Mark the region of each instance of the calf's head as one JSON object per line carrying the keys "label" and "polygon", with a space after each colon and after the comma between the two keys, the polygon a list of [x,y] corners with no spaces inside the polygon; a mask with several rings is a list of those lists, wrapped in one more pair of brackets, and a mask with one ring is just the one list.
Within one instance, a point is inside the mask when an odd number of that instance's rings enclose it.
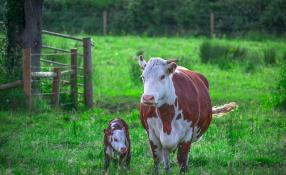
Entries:
{"label": "calf's head", "polygon": [[120,129],[113,130],[110,128],[106,129],[104,129],[104,133],[107,138],[107,140],[109,144],[115,151],[121,154],[123,154],[127,152],[127,141],[126,136],[124,130]]}
{"label": "calf's head", "polygon": [[166,103],[169,104],[175,103],[174,102],[176,98],[174,86],[172,80],[172,75],[175,71],[177,66],[174,60],[166,60],[159,58],[151,58],[147,63],[144,59],[143,56],[139,56],[139,64],[142,70],[143,70],[142,74],[142,78],[144,85],[144,92],[142,95],[141,99],[141,103],[152,106],[159,107]]}

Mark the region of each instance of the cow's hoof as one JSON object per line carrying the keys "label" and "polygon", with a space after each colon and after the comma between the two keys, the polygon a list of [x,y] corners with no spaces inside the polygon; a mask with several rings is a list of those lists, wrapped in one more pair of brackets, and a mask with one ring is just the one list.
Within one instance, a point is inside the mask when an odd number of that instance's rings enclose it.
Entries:
{"label": "cow's hoof", "polygon": [[171,171],[170,167],[166,168],[165,169],[165,173],[170,174],[171,172]]}
{"label": "cow's hoof", "polygon": [[183,167],[180,169],[180,173],[187,173],[188,169],[188,167]]}

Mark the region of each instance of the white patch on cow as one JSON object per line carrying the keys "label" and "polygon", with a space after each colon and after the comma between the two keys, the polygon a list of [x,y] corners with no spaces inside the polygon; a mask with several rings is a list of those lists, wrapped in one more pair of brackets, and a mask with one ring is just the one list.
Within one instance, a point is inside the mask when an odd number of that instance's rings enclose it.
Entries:
{"label": "white patch on cow", "polygon": [[[160,58],[151,58],[149,61],[142,74],[143,79],[144,83],[144,94],[141,96],[147,95],[154,96],[155,106],[159,107],[166,103],[170,105],[173,104],[176,98],[175,89],[172,80],[172,74],[168,73],[168,65],[166,61]],[[160,79],[163,75],[164,79]],[[142,98],[141,97],[141,102],[143,102]]]}
{"label": "white patch on cow", "polygon": [[[126,142],[126,138],[124,130],[122,130],[116,129],[118,130],[113,130],[112,134],[109,141],[115,151],[116,150],[118,152],[120,152],[121,148],[127,148]],[[111,126],[112,128],[112,125]]]}
{"label": "white patch on cow", "polygon": [[[181,141],[183,141],[187,142],[192,140],[193,136],[193,130],[191,127],[192,122],[183,119],[183,115],[182,110],[179,110],[178,104],[176,108],[174,105],[175,109],[175,112],[173,118],[171,122],[171,132],[172,133],[168,134],[163,131],[163,124],[161,118],[157,116],[159,116],[158,111],[156,117],[148,118],[147,121],[148,126],[149,130],[149,139],[153,141],[153,143],[156,143],[156,145],[162,145],[162,148],[168,149],[169,151],[173,151]],[[181,114],[181,118],[177,119],[178,114]]]}
{"label": "white patch on cow", "polygon": [[149,139],[151,140],[153,144],[157,146],[157,148],[153,151],[155,151],[155,155],[158,157],[159,163],[161,162],[162,158],[162,147],[160,141],[154,132],[154,130],[149,127],[148,132]]}
{"label": "white patch on cow", "polygon": [[106,148],[106,154],[113,158],[117,157],[116,156],[116,155],[113,150],[112,147],[108,146]]}
{"label": "white patch on cow", "polygon": [[192,142],[196,142],[201,140],[202,138],[202,134],[200,137],[199,134],[200,136],[200,131],[201,131],[199,127],[194,127],[193,131],[194,129],[193,133],[194,133],[192,138]]}

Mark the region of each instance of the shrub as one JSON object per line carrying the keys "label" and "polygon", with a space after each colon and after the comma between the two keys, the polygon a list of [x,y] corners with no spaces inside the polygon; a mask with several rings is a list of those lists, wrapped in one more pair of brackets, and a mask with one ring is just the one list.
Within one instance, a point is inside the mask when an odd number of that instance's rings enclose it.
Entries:
{"label": "shrub", "polygon": [[277,94],[276,94],[278,102],[277,104],[285,110],[286,110],[286,52],[285,52],[283,57],[280,70],[280,74],[277,87]]}
{"label": "shrub", "polygon": [[[249,50],[245,48],[231,45],[227,45],[219,43],[212,41],[206,41],[204,42],[203,42],[200,48],[200,52],[201,62],[204,63],[216,64],[217,65],[222,69],[228,69],[232,68],[235,64],[239,64],[243,67],[245,71],[250,72],[256,70],[262,63],[262,57],[263,55],[254,50]],[[272,62],[273,55],[272,51],[269,52],[271,52],[268,57],[271,61],[268,62]]]}
{"label": "shrub", "polygon": [[141,73],[140,66],[138,64],[138,60],[137,60],[139,55],[143,55],[144,51],[140,50],[136,53],[136,58],[130,58],[129,65],[129,67],[130,77],[133,83],[137,85],[142,82],[140,77],[142,72]]}
{"label": "shrub", "polygon": [[185,67],[189,69],[193,68],[192,67],[192,62],[190,58],[185,57],[182,57],[178,58],[178,65]]}
{"label": "shrub", "polygon": [[276,53],[274,48],[268,48],[263,50],[264,56],[264,63],[270,65],[276,64]]}

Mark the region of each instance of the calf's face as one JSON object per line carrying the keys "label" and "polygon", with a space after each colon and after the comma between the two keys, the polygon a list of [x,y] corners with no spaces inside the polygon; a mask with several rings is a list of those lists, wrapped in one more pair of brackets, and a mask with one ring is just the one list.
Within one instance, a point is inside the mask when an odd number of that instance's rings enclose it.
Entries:
{"label": "calf's face", "polygon": [[124,130],[117,129],[115,130],[105,129],[104,132],[107,137],[109,143],[113,149],[117,152],[121,154],[123,154],[127,152],[127,145],[126,136]]}
{"label": "calf's face", "polygon": [[174,87],[172,81],[172,74],[175,70],[177,66],[175,62],[169,62],[160,58],[152,58],[146,63],[142,55],[139,58],[139,64],[143,71],[142,74],[142,78],[144,85],[144,92],[142,95],[141,99],[141,103],[148,105],[159,107],[166,103],[170,104],[174,101],[176,97],[175,96]]}

